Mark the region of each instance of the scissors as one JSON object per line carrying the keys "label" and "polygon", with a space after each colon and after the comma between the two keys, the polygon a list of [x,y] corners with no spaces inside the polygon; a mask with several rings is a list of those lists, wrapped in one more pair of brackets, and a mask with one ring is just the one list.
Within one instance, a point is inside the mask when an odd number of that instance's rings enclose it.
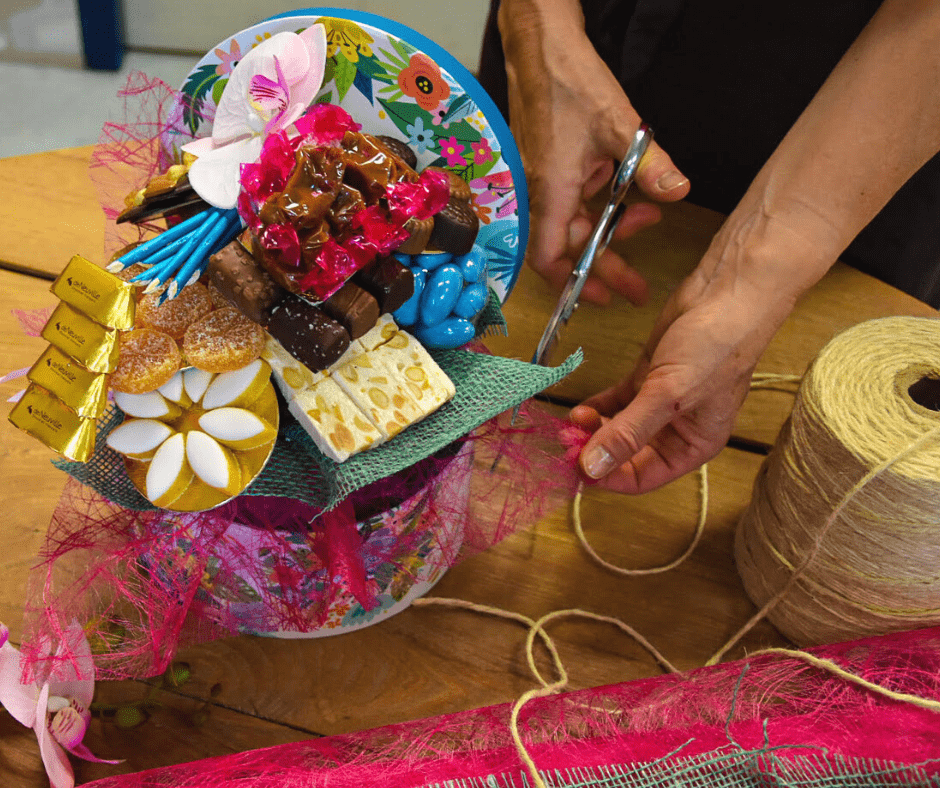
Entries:
{"label": "scissors", "polygon": [[[625,211],[624,199],[637,171],[639,163],[653,138],[653,132],[647,124],[643,123],[636,132],[630,146],[613,179],[610,198],[581,255],[569,278],[538,344],[531,363],[545,366],[562,327],[566,324],[578,306],[578,301],[593,264],[608,247],[618,223]],[[517,405],[513,421],[518,413]]]}
{"label": "scissors", "polygon": [[[538,344],[532,360],[533,364],[546,366],[561,329],[568,321],[578,306],[579,297],[594,262],[605,251],[611,240],[617,225],[626,209],[624,199],[633,181],[640,162],[653,138],[653,131],[647,124],[641,123],[624,158],[621,162],[612,181],[611,194],[606,206],[565,286]],[[515,425],[521,408],[521,403],[514,408],[509,426]],[[501,448],[491,466],[491,471],[495,470],[502,455]]]}

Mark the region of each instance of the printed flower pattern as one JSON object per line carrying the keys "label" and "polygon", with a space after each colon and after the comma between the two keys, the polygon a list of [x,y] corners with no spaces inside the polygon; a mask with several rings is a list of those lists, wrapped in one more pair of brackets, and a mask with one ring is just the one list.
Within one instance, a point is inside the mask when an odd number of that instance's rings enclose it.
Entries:
{"label": "printed flower pattern", "polygon": [[474,164],[481,165],[493,160],[493,153],[488,140],[484,137],[479,142],[471,143],[471,148],[473,152],[473,160]]}
{"label": "printed flower pattern", "polygon": [[425,129],[423,117],[418,116],[412,125],[406,125],[406,132],[409,136],[408,143],[415,151],[419,155],[425,153],[434,140],[434,135],[432,131]]}
{"label": "printed flower pattern", "polygon": [[232,40],[228,53],[219,47],[214,50],[215,55],[219,58],[220,62],[216,67],[216,73],[220,78],[230,74],[242,56],[240,46],[237,40]]}
{"label": "printed flower pattern", "polygon": [[405,95],[415,99],[420,107],[430,112],[450,96],[450,87],[444,79],[437,65],[428,56],[421,53],[417,53],[411,56],[408,67],[402,70],[398,75],[397,81],[399,88]]}
{"label": "printed flower pattern", "polygon": [[328,18],[319,21],[327,24],[327,56],[333,58],[340,52],[350,62],[355,63],[359,61],[360,54],[364,57],[371,57],[374,40],[366,31],[352,21],[335,18]]}
{"label": "printed flower pattern", "polygon": [[440,141],[440,150],[441,154],[445,159],[448,166],[455,167],[465,166],[466,162],[463,156],[463,151],[465,150],[465,146],[459,142],[455,136],[451,136],[449,139]]}

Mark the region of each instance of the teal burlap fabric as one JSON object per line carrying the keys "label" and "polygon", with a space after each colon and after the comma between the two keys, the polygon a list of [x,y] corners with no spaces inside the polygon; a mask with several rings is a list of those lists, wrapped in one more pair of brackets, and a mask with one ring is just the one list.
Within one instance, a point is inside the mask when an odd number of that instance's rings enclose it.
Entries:
{"label": "teal burlap fabric", "polygon": [[[356,490],[411,466],[471,432],[488,420],[560,381],[581,363],[582,355],[579,350],[558,367],[547,368],[511,359],[463,350],[432,350],[430,354],[456,385],[457,395],[430,417],[408,428],[386,444],[354,456],[342,464],[335,463],[321,453],[304,430],[283,409],[281,427],[274,451],[263,471],[243,494],[293,498],[323,509],[330,509]],[[140,511],[156,509],[135,488],[126,474],[123,457],[105,446],[104,437],[124,419],[119,411],[112,409],[100,420],[95,454],[86,464],[57,460],[54,465],[123,508]]]}

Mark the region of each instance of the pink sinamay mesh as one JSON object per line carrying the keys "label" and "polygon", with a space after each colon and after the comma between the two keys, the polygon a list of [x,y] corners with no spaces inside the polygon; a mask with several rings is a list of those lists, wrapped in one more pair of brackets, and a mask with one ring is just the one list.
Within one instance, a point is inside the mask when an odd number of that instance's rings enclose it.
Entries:
{"label": "pink sinamay mesh", "polygon": [[[549,786],[593,786],[651,788],[764,787],[774,785],[854,788],[896,785],[940,785],[940,713],[884,697],[791,656],[765,655],[700,670],[542,698],[523,706],[519,725],[524,744]],[[440,785],[487,788],[532,785],[509,736],[510,705],[502,705],[363,732],[312,740],[96,781],[94,788],[302,788],[342,788]],[[927,699],[940,700],[940,629],[936,628],[811,649],[811,653],[883,687]]]}
{"label": "pink sinamay mesh", "polygon": [[[30,579],[23,650],[27,678],[44,678],[58,661],[71,659],[67,649],[52,657],[70,621],[82,622],[92,646],[99,680],[148,676],[164,671],[179,646],[236,633],[314,632],[330,622],[331,604],[342,594],[355,605],[347,620],[404,600],[418,580],[431,583],[458,560],[492,546],[513,531],[540,518],[548,509],[569,500],[578,482],[574,464],[561,441],[571,439],[571,426],[539,408],[525,408],[516,426],[508,426],[509,413],[416,465],[357,491],[326,513],[291,499],[243,495],[216,509],[194,514],[125,510],[70,479],[52,519],[46,541]],[[502,456],[494,473],[489,470],[498,451]]]}

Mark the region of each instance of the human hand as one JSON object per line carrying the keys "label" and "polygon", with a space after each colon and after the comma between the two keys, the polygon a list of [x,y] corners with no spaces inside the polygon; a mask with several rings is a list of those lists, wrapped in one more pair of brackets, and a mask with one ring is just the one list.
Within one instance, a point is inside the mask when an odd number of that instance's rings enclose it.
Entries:
{"label": "human hand", "polygon": [[[500,10],[500,25],[506,53],[511,126],[525,166],[530,198],[531,230],[527,258],[532,268],[557,289],[562,289],[598,217],[586,208],[590,201],[611,179],[615,164],[624,156],[641,121],[616,79],[595,51],[581,28],[554,17],[551,25],[522,24],[518,3],[504,3]],[[580,297],[598,304],[609,303],[612,290],[637,304],[645,302],[647,291],[644,279],[610,248],[596,260]],[[641,191],[654,201],[674,201],[686,196],[690,185],[668,156],[654,141],[642,160],[635,181]],[[649,203],[635,203],[626,210],[613,237],[621,240],[660,220],[659,208]]]}
{"label": "human hand", "polygon": [[630,494],[646,493],[693,470],[717,455],[727,442],[736,415],[748,391],[752,371],[768,342],[792,307],[793,300],[769,298],[766,289],[741,280],[723,281],[726,277],[710,278],[699,269],[669,299],[632,374],[616,385],[592,397],[571,411],[572,421],[594,433],[580,456],[581,469],[589,479],[603,479],[603,486]]}

